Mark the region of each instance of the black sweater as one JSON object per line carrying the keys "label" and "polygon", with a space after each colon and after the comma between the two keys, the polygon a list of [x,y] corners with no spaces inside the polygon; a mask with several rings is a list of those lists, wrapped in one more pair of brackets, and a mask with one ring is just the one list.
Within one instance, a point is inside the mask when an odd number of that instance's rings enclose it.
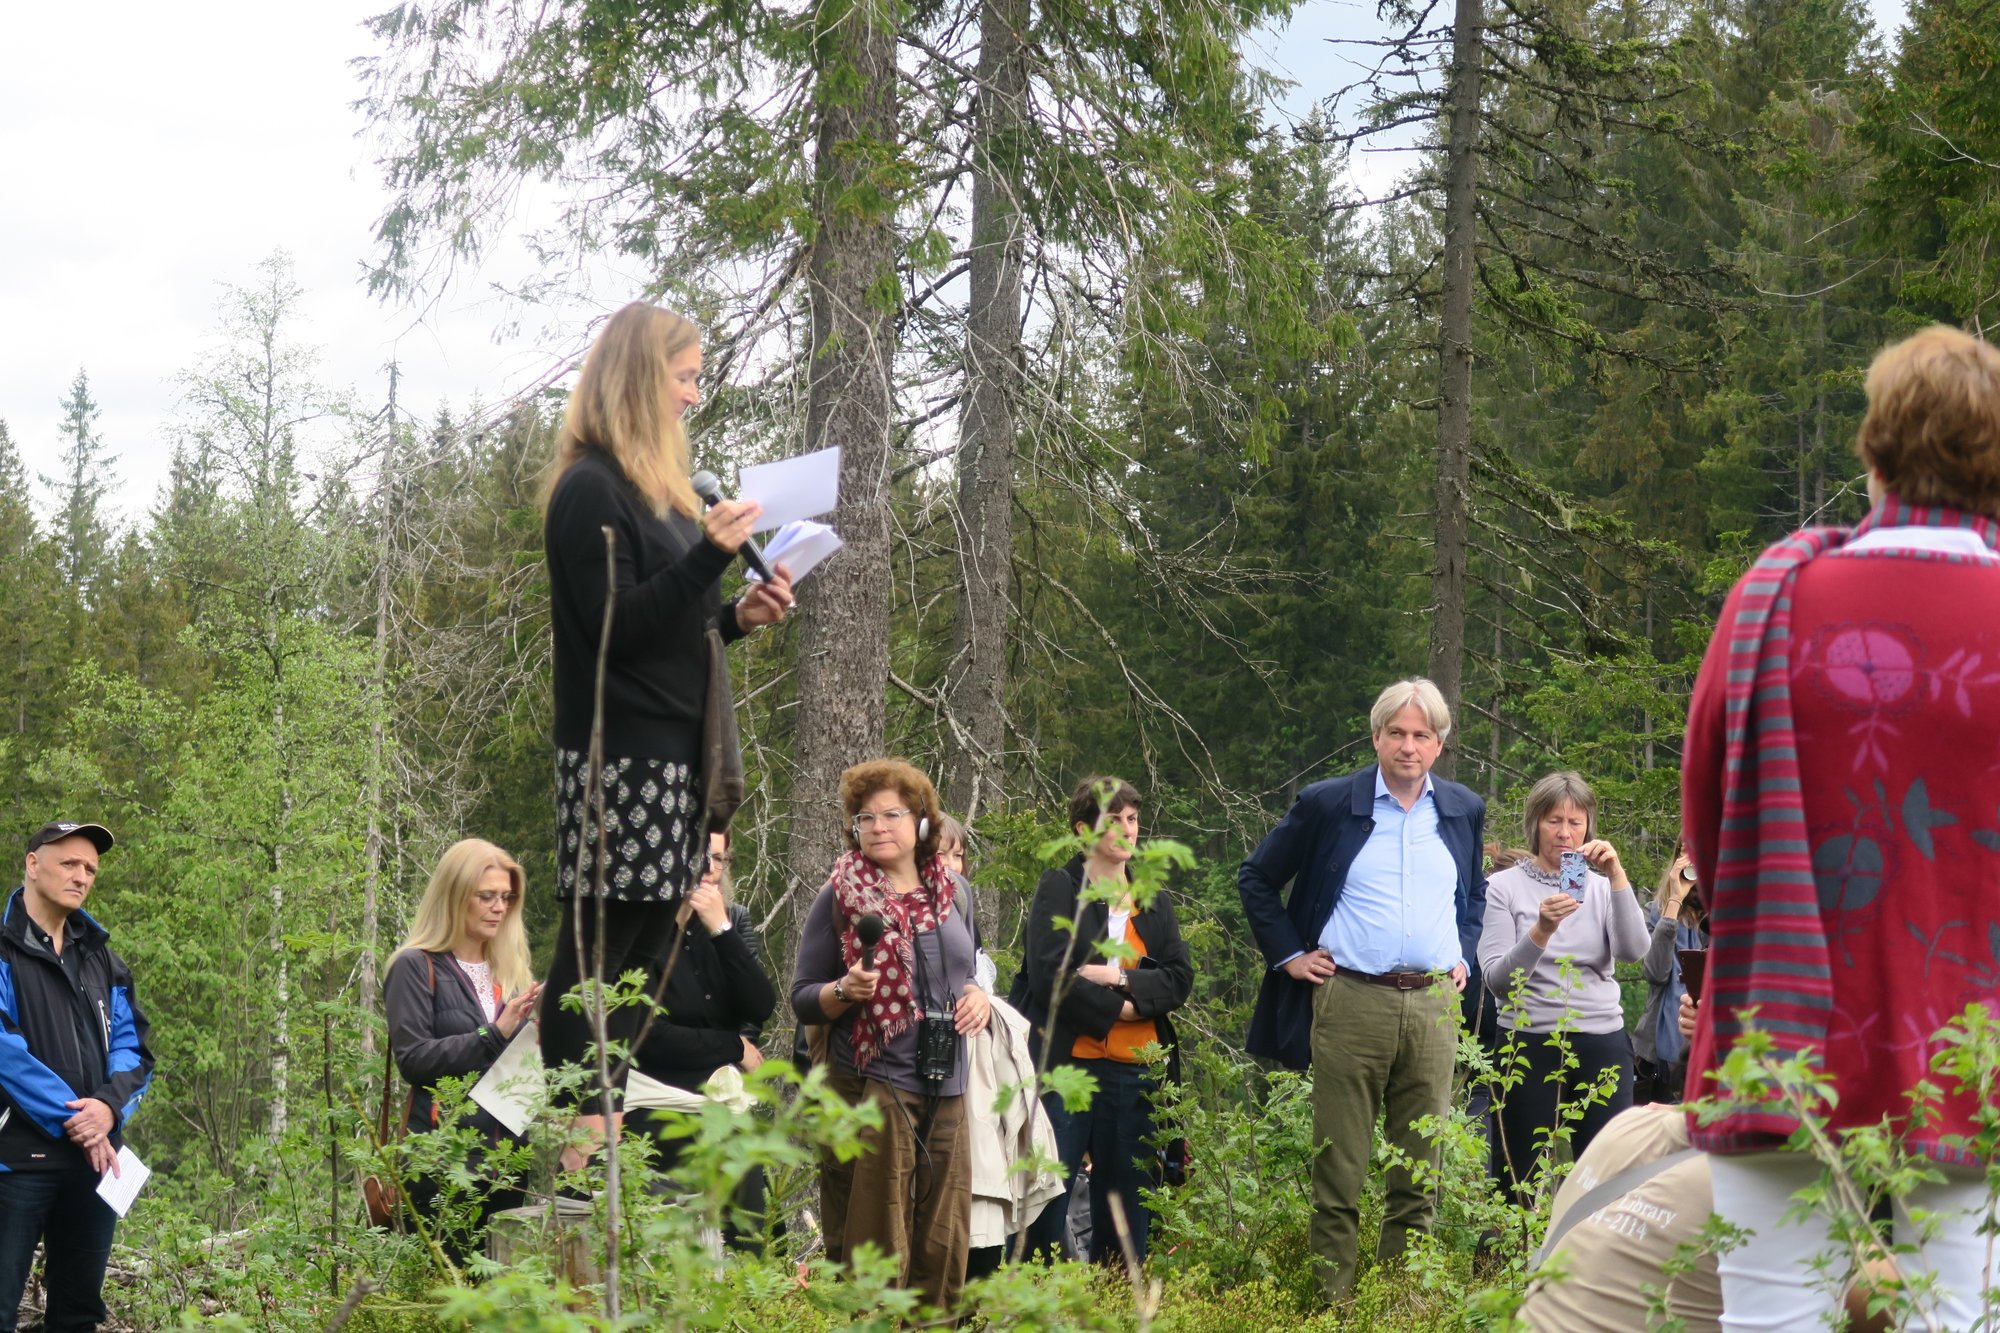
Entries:
{"label": "black sweater", "polygon": [[[1052,1041],[1051,1064],[1068,1063],[1078,1036],[1106,1037],[1119,1018],[1128,994],[1074,977],[1076,968],[1105,961],[1094,946],[1105,937],[1110,908],[1099,900],[1078,907],[1084,860],[1079,856],[1065,866],[1043,873],[1026,921],[1022,970],[1012,998],[1032,1024],[1031,1042]],[[1139,1017],[1156,1021],[1160,1043],[1170,1051],[1170,1071],[1177,1069],[1177,1036],[1168,1016],[1190,999],[1194,971],[1167,891],[1162,890],[1131,920],[1147,950],[1137,969],[1128,973],[1129,998]],[[1055,1014],[1050,1014],[1050,1000],[1066,961],[1070,976]],[[1074,919],[1078,940],[1071,948],[1071,932],[1056,925],[1057,917]]]}
{"label": "black sweater", "polygon": [[703,636],[710,625],[719,623],[725,643],[742,636],[732,609],[722,603],[718,584],[732,557],[705,539],[695,522],[677,513],[659,519],[608,454],[591,449],[564,473],[551,495],[545,522],[545,548],[550,577],[554,673],[555,744],[564,749],[585,749],[589,745],[595,673],[607,587],[604,527],[614,530],[616,597],[605,682],[605,752],[608,756],[697,761],[708,685]]}
{"label": "black sweater", "polygon": [[741,1062],[745,1036],[755,1041],[777,1005],[776,990],[762,964],[760,942],[746,910],[733,902],[728,908],[732,929],[712,937],[697,918],[687,923],[685,940],[661,1001],[664,1013],[656,1017],[639,1052],[637,1065],[640,1071],[669,1085],[696,1092],[720,1066]]}

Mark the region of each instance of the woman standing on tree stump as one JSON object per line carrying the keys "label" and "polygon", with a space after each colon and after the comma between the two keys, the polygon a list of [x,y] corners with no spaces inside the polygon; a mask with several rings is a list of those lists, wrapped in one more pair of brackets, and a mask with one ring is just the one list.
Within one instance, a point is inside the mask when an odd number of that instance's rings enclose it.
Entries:
{"label": "woman standing on tree stump", "polygon": [[[557,893],[564,910],[541,1018],[542,1055],[549,1066],[584,1061],[594,1036],[586,1014],[561,1006],[561,996],[589,976],[599,948],[607,983],[628,969],[655,970],[665,961],[677,904],[700,881],[711,814],[704,808],[703,737],[711,680],[711,634],[721,645],[783,618],[793,603],[786,569],[724,605],[720,578],[761,515],[755,503],[725,500],[704,511],[691,486],[684,413],[698,401],[702,356],[697,329],[688,320],[655,306],[633,302],[615,313],[592,347],[568,403],[546,501],[545,546],[549,570],[554,671]],[[604,652],[602,768],[589,771],[599,646]],[[599,1142],[605,1135],[604,1110],[594,1093],[581,1101],[582,1123]],[[610,1036],[630,1042],[640,1019],[629,1006],[610,1017]],[[597,938],[599,892],[604,896],[604,937]],[[601,805],[592,803],[593,777],[601,784]],[[564,1165],[581,1165],[581,1155],[570,1151]]]}

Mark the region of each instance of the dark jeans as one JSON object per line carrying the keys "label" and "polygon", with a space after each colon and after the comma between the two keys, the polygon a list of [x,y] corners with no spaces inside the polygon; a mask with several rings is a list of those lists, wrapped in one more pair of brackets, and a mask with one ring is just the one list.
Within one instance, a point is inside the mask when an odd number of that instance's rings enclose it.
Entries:
{"label": "dark jeans", "polygon": [[[1143,1262],[1147,1254],[1151,1218],[1139,1190],[1155,1186],[1152,1165],[1157,1154],[1148,1141],[1155,1131],[1150,1097],[1155,1081],[1144,1066],[1109,1060],[1089,1060],[1076,1063],[1096,1077],[1098,1088],[1087,1111],[1073,1112],[1063,1108],[1055,1095],[1046,1097],[1067,1185],[1073,1185],[1086,1153],[1090,1156],[1091,1261],[1119,1260],[1123,1253],[1109,1203],[1115,1195],[1120,1201],[1136,1257]],[[1050,1203],[1030,1229],[1030,1248],[1055,1257],[1065,1252],[1060,1243],[1068,1194]]]}
{"label": "dark jeans", "polygon": [[37,1242],[45,1242],[44,1275],[47,1297],[44,1330],[48,1333],[83,1333],[96,1329],[108,1316],[101,1292],[117,1216],[95,1192],[99,1177],[91,1173],[67,1171],[0,1172],[0,1333],[13,1333]]}
{"label": "dark jeans", "polygon": [[1633,1105],[1662,1104],[1676,1104],[1682,1101],[1686,1064],[1679,1062],[1663,1065],[1639,1058],[1635,1063]]}
{"label": "dark jeans", "polygon": [[[1558,1118],[1558,1111],[1579,1101],[1584,1089],[1594,1087],[1604,1069],[1618,1070],[1617,1086],[1607,1102],[1589,1107],[1572,1125],[1571,1159],[1580,1158],[1596,1135],[1610,1119],[1631,1106],[1634,1078],[1633,1057],[1628,1034],[1622,1029],[1611,1033],[1513,1034],[1524,1057],[1525,1076],[1506,1094],[1497,1114],[1517,1202],[1527,1202],[1527,1189]],[[1575,1061],[1575,1068],[1561,1074],[1564,1044]],[[1503,1044],[1503,1069],[1509,1056]]]}
{"label": "dark jeans", "polygon": [[[597,900],[575,896],[565,902],[555,952],[538,1015],[542,1058],[547,1067],[588,1061],[594,1036],[588,1013],[568,1010],[558,1002],[562,995],[582,983],[587,993],[596,944]],[[677,904],[608,901],[604,905],[606,939],[602,973],[608,988],[625,971],[637,969],[647,972],[649,987],[656,983],[672,943]],[[629,1006],[612,1011],[607,1022],[610,1039],[631,1045],[645,1016],[641,1006]],[[582,1114],[603,1114],[597,1093],[585,1094],[575,1108]],[[584,952],[577,952],[575,921],[581,915]],[[622,1093],[624,1080],[615,1080]]]}

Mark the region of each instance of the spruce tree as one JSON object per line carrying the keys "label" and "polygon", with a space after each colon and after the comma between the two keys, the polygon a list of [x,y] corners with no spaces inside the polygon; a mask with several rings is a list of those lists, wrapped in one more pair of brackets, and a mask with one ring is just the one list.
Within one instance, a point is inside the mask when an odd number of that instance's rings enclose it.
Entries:
{"label": "spruce tree", "polygon": [[66,396],[59,403],[63,415],[58,428],[65,441],[59,474],[41,477],[42,484],[53,496],[57,511],[54,533],[58,548],[58,570],[80,605],[87,606],[92,586],[103,566],[110,546],[110,527],[103,503],[117,482],[105,442],[94,425],[101,409],[91,394],[87,372],[80,368]]}

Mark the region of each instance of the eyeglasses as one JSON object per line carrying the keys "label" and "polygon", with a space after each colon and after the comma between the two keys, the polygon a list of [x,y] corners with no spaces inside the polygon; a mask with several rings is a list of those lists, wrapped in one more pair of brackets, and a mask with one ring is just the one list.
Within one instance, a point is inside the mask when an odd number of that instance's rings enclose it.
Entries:
{"label": "eyeglasses", "polygon": [[730,864],[730,856],[726,854],[711,854],[707,857],[707,864],[710,869],[726,870]]}
{"label": "eyeglasses", "polygon": [[872,830],[878,826],[891,827],[899,825],[911,816],[912,812],[904,807],[878,812],[865,812],[854,816],[853,827],[857,833],[864,833]]}
{"label": "eyeglasses", "polygon": [[516,891],[499,892],[489,891],[478,891],[473,895],[476,903],[482,907],[490,907],[501,903],[511,908],[520,901],[520,894]]}

